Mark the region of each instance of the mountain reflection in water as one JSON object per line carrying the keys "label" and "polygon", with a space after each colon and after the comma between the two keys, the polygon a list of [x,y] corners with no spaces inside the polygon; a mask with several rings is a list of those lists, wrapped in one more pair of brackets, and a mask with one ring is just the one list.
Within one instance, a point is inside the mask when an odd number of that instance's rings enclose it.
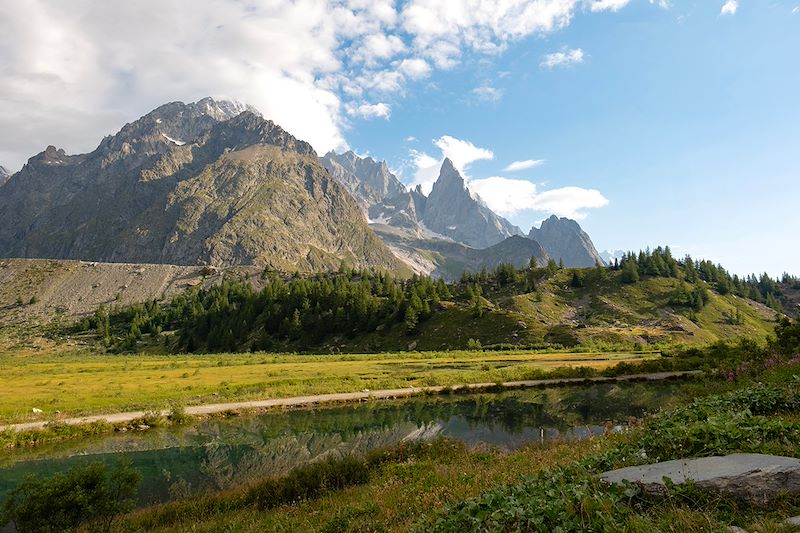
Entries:
{"label": "mountain reflection in water", "polygon": [[370,402],[351,405],[269,412],[261,415],[209,419],[184,427],[154,428],[144,432],[118,433],[78,442],[39,447],[34,450],[10,453],[0,464],[0,494],[13,487],[28,474],[48,475],[84,461],[101,461],[109,463],[126,460],[143,475],[139,504],[170,501],[198,492],[228,489],[265,477],[280,475],[299,465],[326,458],[358,454],[411,439],[429,439],[441,436],[462,441],[471,446],[512,450],[527,444],[566,440],[578,440],[602,434],[609,428],[621,429],[630,417],[638,417],[663,405],[682,385],[676,382],[615,384],[522,390],[497,393],[417,397],[403,400]]}

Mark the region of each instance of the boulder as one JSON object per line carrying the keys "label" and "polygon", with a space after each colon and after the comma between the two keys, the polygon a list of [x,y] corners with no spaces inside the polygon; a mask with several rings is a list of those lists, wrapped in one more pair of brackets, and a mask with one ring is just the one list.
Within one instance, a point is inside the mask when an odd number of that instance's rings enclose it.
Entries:
{"label": "boulder", "polygon": [[692,480],[698,488],[718,492],[757,504],[765,504],[772,500],[780,493],[800,493],[800,459],[758,454],[732,454],[732,455],[668,461],[654,464],[624,468],[603,473],[601,479],[610,483],[620,484],[627,480],[640,486],[645,493],[662,496],[666,492],[665,477],[677,485]]}

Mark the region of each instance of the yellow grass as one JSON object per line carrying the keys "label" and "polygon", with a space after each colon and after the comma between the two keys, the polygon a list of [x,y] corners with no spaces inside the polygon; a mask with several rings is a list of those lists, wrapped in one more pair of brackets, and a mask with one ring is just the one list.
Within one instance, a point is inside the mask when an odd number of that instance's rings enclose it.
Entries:
{"label": "yellow grass", "polygon": [[[418,386],[449,385],[480,382],[494,382],[539,378],[542,372],[563,367],[589,367],[601,369],[623,362],[635,362],[657,357],[659,354],[604,353],[461,352],[424,352],[363,355],[278,355],[265,353],[163,356],[159,355],[114,355],[0,356],[0,422],[6,423],[50,418],[60,411],[61,416],[92,414],[141,409],[165,408],[170,401],[189,405],[238,399],[269,398]],[[32,408],[43,409],[43,415],[32,415]]]}

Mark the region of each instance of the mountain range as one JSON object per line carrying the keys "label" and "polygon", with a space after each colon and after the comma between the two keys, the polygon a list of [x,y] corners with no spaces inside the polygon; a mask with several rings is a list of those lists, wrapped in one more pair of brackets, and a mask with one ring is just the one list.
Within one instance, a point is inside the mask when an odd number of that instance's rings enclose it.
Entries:
{"label": "mountain range", "polygon": [[247,105],[207,98],[191,104],[176,102],[163,105],[105,139],[90,154],[70,155],[52,145],[32,158],[12,177],[0,166],[0,256],[140,263],[229,266],[254,264],[285,271],[312,271],[336,269],[342,264],[406,273],[410,270],[454,279],[464,270],[488,269],[504,261],[523,266],[534,256],[540,263],[551,258],[570,266],[590,266],[603,261],[577,222],[553,216],[528,234],[495,213],[473,192],[450,160],[445,158],[429,196],[418,187],[409,191],[384,162],[350,152],[331,152],[320,158],[308,143],[297,139]]}
{"label": "mountain range", "polygon": [[572,267],[587,267],[604,263],[589,237],[574,220],[553,216],[543,222],[540,228],[532,228],[527,236],[520,229],[490,210],[481,199],[470,191],[464,179],[449,159],[445,158],[438,177],[429,196],[425,196],[419,186],[409,191],[389,169],[388,164],[349,151],[341,155],[331,151],[322,158],[323,164],[335,178],[345,185],[357,199],[372,227],[399,257],[403,258],[416,271],[452,278],[459,276],[462,271],[493,267],[502,262],[510,262],[519,267],[527,263],[533,255],[541,264],[551,258]]}
{"label": "mountain range", "polygon": [[281,270],[312,270],[337,268],[343,261],[353,266],[394,270],[406,268],[368,227],[353,197],[330,176],[309,144],[294,138],[278,126],[241,106],[205,99],[193,104],[169,103],[157,109],[105,139],[89,154],[70,156],[52,146],[32,158],[0,188],[0,253],[6,257],[33,257],[118,262],[231,265],[258,264]]}

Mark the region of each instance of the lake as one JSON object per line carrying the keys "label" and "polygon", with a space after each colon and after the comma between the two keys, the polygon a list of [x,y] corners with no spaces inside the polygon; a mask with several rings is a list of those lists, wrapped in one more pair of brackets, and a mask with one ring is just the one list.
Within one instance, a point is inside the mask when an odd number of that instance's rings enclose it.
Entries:
{"label": "lake", "polygon": [[127,432],[6,453],[0,462],[0,495],[12,488],[27,475],[49,475],[83,462],[101,461],[111,465],[123,459],[143,474],[138,504],[145,505],[179,499],[195,493],[228,489],[262,478],[284,474],[296,466],[325,458],[363,453],[411,439],[449,438],[461,441],[472,447],[513,450],[522,446],[562,440],[581,440],[610,431],[623,431],[630,419],[658,409],[674,396],[685,383],[671,381],[654,383],[626,383],[530,389],[490,393],[419,396],[402,400],[383,400],[344,405],[267,412],[262,414],[207,419],[190,425]]}

